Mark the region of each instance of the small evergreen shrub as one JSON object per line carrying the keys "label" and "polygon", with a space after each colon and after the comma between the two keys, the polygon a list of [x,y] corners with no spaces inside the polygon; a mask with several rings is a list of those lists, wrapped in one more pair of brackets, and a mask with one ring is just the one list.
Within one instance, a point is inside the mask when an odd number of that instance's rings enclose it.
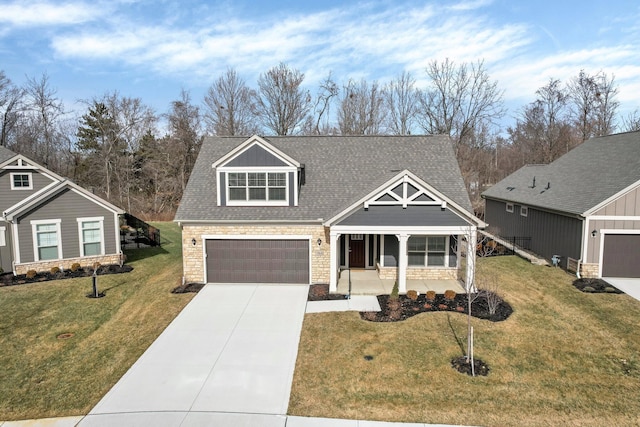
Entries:
{"label": "small evergreen shrub", "polygon": [[451,301],[455,298],[456,294],[456,292],[452,290],[446,290],[444,294],[444,296],[445,300],[450,301]]}
{"label": "small evergreen shrub", "polygon": [[25,275],[26,278],[29,279],[34,279],[37,274],[38,273],[34,270],[28,270]]}
{"label": "small evergreen shrub", "polygon": [[413,290],[408,290],[406,294],[407,298],[408,298],[413,301],[416,301],[418,297],[418,295],[417,291]]}
{"label": "small evergreen shrub", "polygon": [[595,288],[594,288],[590,286],[586,286],[583,288],[583,292],[590,293],[591,293],[595,292]]}
{"label": "small evergreen shrub", "polygon": [[71,271],[74,272],[78,271],[81,267],[81,265],[80,264],[76,262],[77,263],[73,263],[70,268]]}
{"label": "small evergreen shrub", "polygon": [[56,266],[55,266],[50,269],[50,273],[51,275],[55,275],[59,273],[60,272],[60,268]]}
{"label": "small evergreen shrub", "polygon": [[429,301],[434,301],[436,297],[436,293],[434,290],[430,290],[426,292],[426,299]]}
{"label": "small evergreen shrub", "polygon": [[604,291],[608,293],[617,293],[617,292],[616,288],[609,286],[608,286],[604,288]]}
{"label": "small evergreen shrub", "polygon": [[396,281],[393,286],[392,291],[390,295],[389,299],[394,301],[399,299],[399,286],[397,281]]}

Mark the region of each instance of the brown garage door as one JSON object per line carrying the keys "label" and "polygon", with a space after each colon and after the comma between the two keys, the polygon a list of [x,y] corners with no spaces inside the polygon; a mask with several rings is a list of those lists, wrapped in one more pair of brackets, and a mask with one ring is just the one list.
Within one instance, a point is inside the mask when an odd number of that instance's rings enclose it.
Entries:
{"label": "brown garage door", "polygon": [[621,234],[605,234],[602,273],[602,277],[640,277],[640,234],[631,235]]}
{"label": "brown garage door", "polygon": [[309,240],[263,240],[259,239],[225,240],[215,240],[207,240],[206,244],[207,258],[207,281],[211,283],[284,283],[309,284]]}

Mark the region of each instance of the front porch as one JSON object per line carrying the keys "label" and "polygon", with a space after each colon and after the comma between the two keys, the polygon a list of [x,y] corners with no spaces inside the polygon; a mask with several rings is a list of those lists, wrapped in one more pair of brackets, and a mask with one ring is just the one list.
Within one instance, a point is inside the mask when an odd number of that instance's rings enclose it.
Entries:
{"label": "front porch", "polygon": [[[351,276],[351,295],[374,295],[391,294],[395,281],[392,279],[381,279],[376,270],[351,270],[351,273],[348,269],[340,271],[337,287],[337,293],[346,295],[349,294],[349,276]],[[440,294],[448,290],[452,290],[459,294],[466,293],[464,285],[461,281],[453,279],[406,279],[406,290],[416,290],[419,294],[423,294],[430,290]]]}

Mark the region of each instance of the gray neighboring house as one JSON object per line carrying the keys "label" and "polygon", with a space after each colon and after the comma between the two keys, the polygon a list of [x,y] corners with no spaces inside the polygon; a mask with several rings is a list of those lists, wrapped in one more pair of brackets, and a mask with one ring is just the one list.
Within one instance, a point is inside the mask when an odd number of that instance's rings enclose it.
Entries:
{"label": "gray neighboring house", "polygon": [[640,277],[640,132],[631,132],[590,139],[548,165],[532,165],[524,167],[504,179],[483,193],[486,203],[485,219],[491,231],[505,238],[513,236],[531,237],[531,250],[549,260],[555,255],[560,257],[560,266],[585,277]]}
{"label": "gray neighboring house", "polygon": [[461,262],[463,242],[475,242],[476,230],[485,224],[475,217],[448,136],[284,136],[254,137],[210,137],[205,139],[175,217],[182,229],[184,279],[189,282],[222,283],[329,283],[331,292],[336,292],[339,275],[346,269],[376,270],[381,278],[397,279],[401,293],[405,292],[407,279],[456,279],[463,275],[469,284],[473,282],[475,253],[469,262]]}
{"label": "gray neighboring house", "polygon": [[121,254],[119,217],[124,211],[25,157],[0,146],[0,207],[2,214],[0,221],[0,266],[4,272],[23,274],[30,270],[47,271],[54,267],[69,269],[74,262],[87,267],[96,262],[103,264],[114,264],[120,262]]}

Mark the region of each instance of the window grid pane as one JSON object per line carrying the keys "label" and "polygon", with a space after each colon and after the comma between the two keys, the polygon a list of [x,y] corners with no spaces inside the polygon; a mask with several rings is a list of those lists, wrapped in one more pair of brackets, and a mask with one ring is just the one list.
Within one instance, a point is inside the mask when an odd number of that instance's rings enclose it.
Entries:
{"label": "window grid pane", "polygon": [[57,224],[41,224],[36,226],[36,236],[38,255],[40,260],[49,260],[58,258],[58,245]]}
{"label": "window grid pane", "polygon": [[29,183],[29,175],[25,174],[15,174],[17,175],[13,175],[13,183],[15,188],[25,188],[30,186]]}

